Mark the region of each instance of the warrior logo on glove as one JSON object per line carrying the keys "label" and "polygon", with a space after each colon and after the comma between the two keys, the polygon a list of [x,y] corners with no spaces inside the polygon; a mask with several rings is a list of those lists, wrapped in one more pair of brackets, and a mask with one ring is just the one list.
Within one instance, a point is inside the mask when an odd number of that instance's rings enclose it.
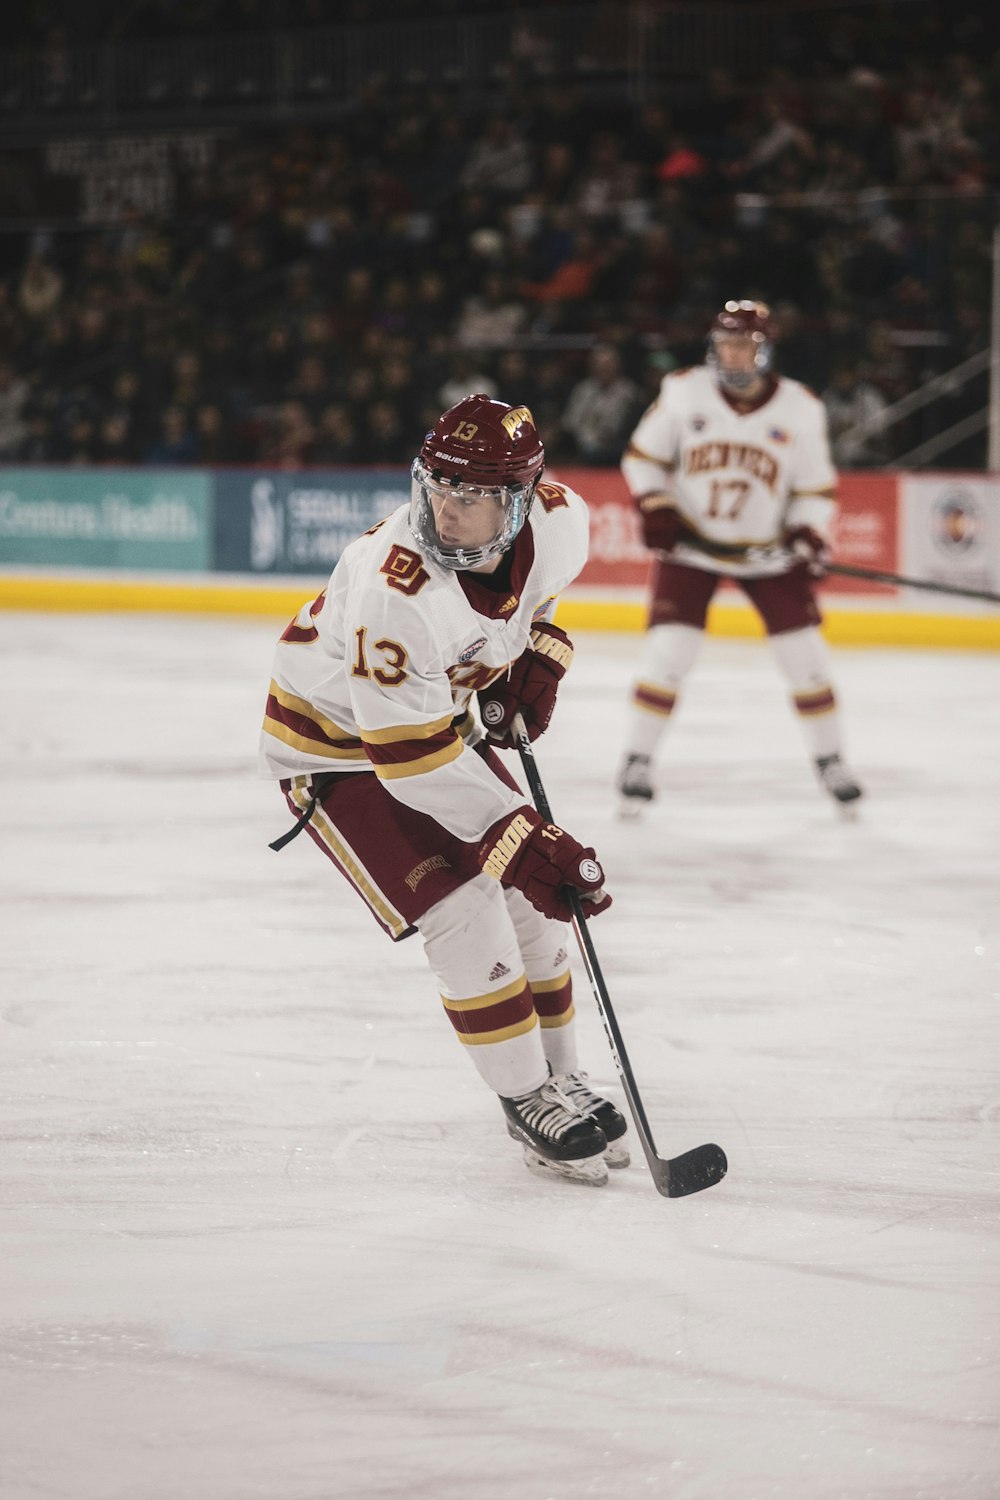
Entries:
{"label": "warrior logo on glove", "polygon": [[504,704],[497,697],[481,703],[481,714],[484,724],[491,728],[502,725],[506,716]]}
{"label": "warrior logo on glove", "polygon": [[523,717],[529,738],[532,742],[548,728],[554,708],[558,686],[572,660],[573,646],[565,632],[547,621],[541,621],[531,629],[529,648],[512,665],[508,677],[498,679],[478,693],[481,717],[491,743],[511,749],[516,743],[511,721],[519,711]]}

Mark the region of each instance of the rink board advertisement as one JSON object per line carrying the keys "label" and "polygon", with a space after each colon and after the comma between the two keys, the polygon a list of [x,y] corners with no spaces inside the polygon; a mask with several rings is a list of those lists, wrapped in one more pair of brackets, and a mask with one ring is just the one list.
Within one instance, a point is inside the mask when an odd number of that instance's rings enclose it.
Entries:
{"label": "rink board advertisement", "polygon": [[[0,468],[0,608],[164,610],[282,615],[297,608],[303,597],[298,575],[321,587],[349,542],[410,499],[406,469],[279,470],[237,467],[214,470]],[[840,505],[834,532],[834,556],[840,564],[1000,594],[1000,476],[981,474],[907,474],[848,471],[840,475]],[[590,559],[559,605],[566,628],[634,631],[644,628],[649,558],[641,542],[636,513],[619,471],[554,465],[546,473],[578,490],[588,502],[591,518]],[[859,644],[890,643],[1000,648],[1000,608],[927,591],[831,576],[820,587],[829,638]],[[722,634],[759,634],[759,622],[736,586],[723,582],[708,627]]]}
{"label": "rink board advertisement", "polygon": [[[203,571],[260,576],[302,574],[321,579],[331,571],[349,542],[410,499],[407,471],[369,469],[292,471],[235,468],[216,471],[24,468],[0,470],[0,563],[157,571]],[[843,475],[834,549],[840,562],[887,571],[899,571],[897,490],[909,497],[919,519],[901,529],[913,572],[925,567],[984,577],[985,560],[1000,544],[996,519],[988,515],[990,481],[853,473]],[[635,510],[618,470],[558,467],[548,472],[584,495],[591,513],[590,557],[575,587],[642,589],[648,576],[649,556],[642,544]],[[830,579],[825,588],[835,593],[894,591],[848,579]]]}
{"label": "rink board advertisement", "polygon": [[994,476],[911,474],[898,476],[902,520],[899,571],[906,576],[970,589],[1000,592],[1000,481]]}
{"label": "rink board advertisement", "polygon": [[260,575],[305,574],[322,578],[331,572],[347,544],[409,499],[409,477],[406,471],[359,469],[332,471],[282,471],[232,470],[215,472],[215,567],[220,571]]}
{"label": "rink board advertisement", "polygon": [[[590,558],[575,587],[644,587],[648,574],[650,556],[642,544],[636,511],[620,474],[614,470],[582,469],[558,466],[549,475],[581,493],[587,500],[591,516]],[[841,475],[838,516],[835,528],[834,549],[839,562],[880,571],[897,571],[897,497],[898,475],[875,473],[852,473]],[[892,587],[838,577],[829,579],[823,589],[832,593],[878,593],[892,596]]]}
{"label": "rink board advertisement", "polygon": [[0,563],[121,570],[204,571],[213,565],[211,477],[198,470],[56,469],[42,468],[0,469]]}

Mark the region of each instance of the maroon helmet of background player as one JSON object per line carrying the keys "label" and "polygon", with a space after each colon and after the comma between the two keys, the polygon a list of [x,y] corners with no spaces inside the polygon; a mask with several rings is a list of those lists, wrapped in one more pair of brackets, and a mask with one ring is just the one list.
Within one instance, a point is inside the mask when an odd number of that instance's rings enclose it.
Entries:
{"label": "maroon helmet of background player", "polygon": [[[544,463],[544,447],[528,407],[515,407],[481,393],[464,398],[443,414],[427,434],[411,469],[410,529],[428,555],[445,568],[457,570],[479,567],[499,557],[512,543],[526,520]],[[470,505],[492,502],[496,509],[496,532],[478,547],[447,545],[439,536],[432,499],[445,497]]]}
{"label": "maroon helmet of background player", "polygon": [[[770,372],[774,355],[774,342],[777,332],[768,305],[752,300],[729,300],[715,318],[709,330],[707,360],[720,385],[735,392],[742,392],[753,386]],[[719,354],[720,345],[726,341],[738,341],[752,353],[741,365],[736,366],[723,362]]]}

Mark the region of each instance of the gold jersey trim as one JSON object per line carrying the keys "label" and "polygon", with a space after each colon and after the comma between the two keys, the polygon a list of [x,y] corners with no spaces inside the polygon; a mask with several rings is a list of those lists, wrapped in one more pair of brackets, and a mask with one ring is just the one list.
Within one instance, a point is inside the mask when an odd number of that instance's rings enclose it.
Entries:
{"label": "gold jersey trim", "polygon": [[301,752],[323,758],[338,760],[363,761],[367,759],[363,747],[341,748],[326,745],[314,739],[296,733],[278,721],[265,716],[264,727],[267,733]]}
{"label": "gold jersey trim", "polygon": [[353,741],[359,738],[358,732],[345,729],[320,713],[310,701],[282,690],[273,678],[270,683],[269,692],[283,708],[300,714],[314,724],[332,740]]}
{"label": "gold jersey trim", "polygon": [[358,734],[366,743],[379,744],[389,744],[409,740],[416,740],[430,738],[441,733],[451,725],[453,716],[449,714],[433,722],[417,725],[406,725],[392,726],[380,729],[359,728]]}
{"label": "gold jersey trim", "polygon": [[456,734],[452,741],[440,750],[410,761],[384,764],[373,764],[373,768],[380,781],[400,779],[428,773],[456,759],[463,751],[465,747],[461,738]]}

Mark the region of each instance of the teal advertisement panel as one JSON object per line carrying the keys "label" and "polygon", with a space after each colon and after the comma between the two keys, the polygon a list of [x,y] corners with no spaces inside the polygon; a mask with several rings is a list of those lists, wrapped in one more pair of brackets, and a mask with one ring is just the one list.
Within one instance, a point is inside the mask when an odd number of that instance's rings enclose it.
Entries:
{"label": "teal advertisement panel", "polygon": [[410,480],[407,470],[358,469],[294,471],[220,470],[215,472],[215,568],[220,571],[263,574],[308,574],[323,577],[331,572],[345,547],[360,534],[410,499]]}
{"label": "teal advertisement panel", "polygon": [[200,470],[169,470],[9,468],[0,470],[0,563],[166,571],[205,571],[213,565],[211,478]]}

